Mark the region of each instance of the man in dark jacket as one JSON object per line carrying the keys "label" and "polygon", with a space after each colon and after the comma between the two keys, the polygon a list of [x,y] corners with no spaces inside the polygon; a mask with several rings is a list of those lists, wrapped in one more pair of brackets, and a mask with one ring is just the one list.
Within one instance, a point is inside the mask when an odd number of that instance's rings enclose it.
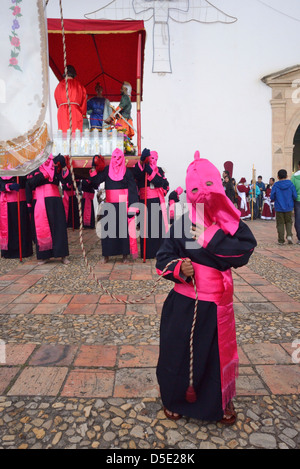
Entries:
{"label": "man in dark jacket", "polygon": [[284,237],[284,231],[286,228],[286,233],[288,244],[293,244],[292,237],[292,215],[294,206],[294,202],[297,198],[297,193],[295,187],[291,181],[287,179],[287,172],[284,168],[278,171],[278,181],[274,185],[272,189],[270,198],[272,202],[275,202],[276,222],[276,226],[278,234],[278,244],[282,245],[285,242]]}

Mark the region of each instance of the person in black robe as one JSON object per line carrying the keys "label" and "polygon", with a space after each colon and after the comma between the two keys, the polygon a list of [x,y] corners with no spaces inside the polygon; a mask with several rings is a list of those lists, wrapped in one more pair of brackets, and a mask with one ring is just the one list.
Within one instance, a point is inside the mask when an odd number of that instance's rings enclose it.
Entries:
{"label": "person in black robe", "polygon": [[102,254],[103,256],[102,262],[107,263],[110,256],[123,255],[123,262],[127,262],[127,258],[130,253],[134,259],[137,255],[137,246],[135,234],[135,225],[133,230],[129,230],[130,222],[135,223],[134,217],[137,212],[138,196],[136,184],[134,178],[130,169],[126,168],[124,154],[120,149],[115,149],[112,153],[111,160],[109,166],[105,166],[97,154],[93,159],[92,168],[89,179],[94,189],[97,189],[101,183],[105,183],[106,202],[102,204],[101,233]]}
{"label": "person in black robe", "polygon": [[69,254],[67,228],[65,212],[61,196],[58,187],[63,173],[67,174],[67,171],[64,157],[60,155],[53,160],[52,153],[46,161],[41,167],[27,178],[26,193],[27,203],[32,213],[33,229],[33,235],[36,246],[36,255],[40,265],[52,258],[61,258],[62,264],[68,264],[70,261],[66,258]]}
{"label": "person in black robe", "polygon": [[[175,283],[174,287],[169,294],[163,306],[160,329],[160,348],[157,369],[157,376],[165,413],[168,418],[176,420],[184,416],[203,420],[216,421],[229,425],[235,423],[236,417],[232,400],[236,392],[235,381],[238,368],[238,360],[233,305],[233,285],[231,268],[237,268],[247,263],[256,245],[256,240],[247,225],[241,221],[239,212],[226,196],[221,181],[220,172],[207,160],[199,158],[199,151],[195,153],[195,160],[188,168],[186,182],[188,209],[172,226],[157,255],[156,272]],[[198,304],[195,312],[196,288]]]}
{"label": "person in black robe", "polygon": [[[11,177],[0,177],[0,237],[1,257],[6,258],[23,258],[30,257],[33,253],[30,218],[29,212],[27,208],[25,188],[26,184],[26,177],[22,176],[18,177],[15,176]],[[19,236],[19,220],[20,226],[21,236]],[[20,249],[21,242],[21,251]]]}
{"label": "person in black robe", "polygon": [[[146,227],[142,219],[140,223],[140,247],[141,257],[147,259],[155,258],[158,250],[169,228],[167,211],[164,197],[166,196],[169,190],[169,183],[162,168],[157,166],[158,155],[156,151],[151,151],[145,148],[142,153],[140,160],[134,167],[134,176],[136,180],[138,188],[140,203],[147,206],[146,215]],[[144,253],[144,245],[146,245],[145,255]]]}

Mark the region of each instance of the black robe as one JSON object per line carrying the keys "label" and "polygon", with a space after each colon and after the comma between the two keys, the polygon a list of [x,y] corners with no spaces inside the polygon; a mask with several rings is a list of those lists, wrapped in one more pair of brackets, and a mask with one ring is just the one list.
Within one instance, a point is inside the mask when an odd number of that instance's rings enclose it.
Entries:
{"label": "black robe", "polygon": [[[124,202],[118,203],[106,202],[101,205],[101,233],[102,255],[105,257],[120,255],[130,255],[130,246],[128,230],[128,219],[127,204]],[[106,166],[103,171],[96,174],[97,175],[90,176],[89,180],[94,189],[97,189],[101,183],[105,182],[105,191],[113,190],[128,189],[128,207],[133,206],[138,203],[138,196],[136,184],[130,169],[127,168],[123,179],[119,181],[115,181],[110,178],[108,174],[109,166]],[[114,211],[110,206],[110,205],[114,207]],[[112,235],[110,234],[110,230],[112,230]]]}
{"label": "black robe", "polygon": [[95,227],[95,213],[93,200],[91,200],[91,211],[88,223],[85,223],[85,206],[86,206],[85,202],[84,193],[91,194],[95,195],[95,191],[92,185],[88,180],[85,179],[81,181],[81,188],[83,196],[82,197],[81,201],[82,209],[83,225],[85,228],[89,228],[94,229]]}
{"label": "black robe", "polygon": [[[8,228],[8,250],[1,250],[1,256],[4,258],[20,258],[19,224],[18,211],[18,202],[7,202]],[[24,200],[19,202],[21,233],[21,246],[22,258],[30,257],[33,253],[31,231],[30,215],[27,206],[26,200]],[[13,176],[8,180],[0,178],[0,192],[7,193],[5,186],[8,184],[17,183],[17,177]],[[20,189],[25,189],[26,183],[26,177],[19,176],[19,183]]]}
{"label": "black robe", "polygon": [[[71,173],[69,172],[66,178],[60,177],[62,187],[64,195],[65,200],[63,200],[64,205],[68,204],[67,211],[65,208],[66,214],[66,219],[68,228],[78,229],[80,225],[79,208],[78,200],[77,198],[76,191],[73,184]],[[76,179],[76,184],[79,185],[80,181]]]}
{"label": "black robe", "polygon": [[[157,209],[161,204],[159,197],[151,198],[146,195],[147,199],[147,204],[146,251],[145,259],[155,258],[156,254],[162,243],[165,236],[166,232],[162,211]],[[158,167],[158,172],[151,181],[147,180],[147,194],[150,195],[150,188],[163,188],[165,196],[169,190],[169,184],[161,167]],[[145,202],[145,197],[141,196],[140,190],[145,188],[145,170],[142,169],[139,163],[136,164],[133,170],[139,192],[139,200],[143,205]],[[144,221],[141,219],[140,226],[140,245],[141,257],[144,258],[144,240],[145,236],[144,229]]]}
{"label": "black robe", "polygon": [[38,261],[52,258],[65,257],[69,255],[68,240],[66,218],[63,203],[61,197],[44,197],[47,216],[52,237],[53,246],[50,250],[40,251],[37,243],[35,222],[34,221],[34,213],[36,201],[33,196],[33,192],[38,186],[50,184],[58,186],[60,181],[61,176],[55,172],[53,182],[49,182],[39,170],[35,174],[27,179],[26,191],[27,203],[31,205],[33,210],[32,219],[33,238],[36,244],[36,253]]}
{"label": "black robe", "polygon": [[[190,351],[189,346],[191,329],[193,320],[195,300],[173,290],[169,294],[163,306],[160,329],[160,349],[157,370],[157,374],[163,405],[170,411],[189,417],[206,420],[220,420],[223,416],[217,319],[217,303],[210,301],[203,301],[199,299],[193,344],[194,362],[193,373],[197,400],[194,404],[186,401],[185,394],[189,384]],[[157,254],[157,270],[161,272],[172,259],[190,258],[192,262],[224,272],[232,267],[236,268],[246,264],[256,245],[256,241],[252,233],[246,224],[241,221],[237,231],[234,236],[226,235],[220,228],[215,234],[205,248],[198,245],[196,241],[191,240],[191,235],[180,236],[180,228],[187,233],[191,224],[186,213],[172,225],[168,236]],[[180,285],[183,281],[175,270],[177,262],[168,267],[168,272],[164,277]],[[208,290],[213,290],[213,285],[207,284]],[[187,242],[193,243],[187,247]],[[185,279],[188,283],[192,279]],[[207,282],[205,277],[202,282]]]}

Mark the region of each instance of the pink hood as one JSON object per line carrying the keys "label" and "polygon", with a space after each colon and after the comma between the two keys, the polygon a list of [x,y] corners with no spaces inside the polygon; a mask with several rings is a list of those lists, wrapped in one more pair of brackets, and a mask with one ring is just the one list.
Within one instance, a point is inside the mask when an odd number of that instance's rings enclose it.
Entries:
{"label": "pink hood", "polygon": [[227,234],[234,235],[238,228],[240,220],[240,213],[226,195],[223,187],[220,173],[214,165],[206,159],[201,159],[198,151],[195,151],[194,160],[188,167],[186,177],[186,195],[189,206],[189,212],[192,223],[198,223],[207,227],[215,223]]}
{"label": "pink hood", "polygon": [[108,174],[111,179],[115,181],[119,181],[123,179],[126,171],[126,167],[124,154],[121,149],[116,148],[112,153],[111,161],[110,161]]}

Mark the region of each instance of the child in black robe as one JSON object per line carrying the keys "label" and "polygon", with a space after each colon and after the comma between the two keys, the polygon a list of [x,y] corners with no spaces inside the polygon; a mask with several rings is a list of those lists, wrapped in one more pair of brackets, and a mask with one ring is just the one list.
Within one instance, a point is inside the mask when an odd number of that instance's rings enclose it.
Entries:
{"label": "child in black robe", "polygon": [[[157,372],[164,409],[167,417],[175,420],[183,416],[206,420],[219,421],[225,424],[234,424],[236,417],[232,401],[235,394],[235,381],[238,369],[238,361],[233,304],[233,285],[231,269],[246,265],[256,245],[256,241],[247,225],[240,220],[240,213],[226,196],[223,188],[219,171],[208,161],[199,157],[199,152],[196,152],[194,161],[188,168],[186,180],[186,191],[188,206],[188,211],[172,225],[170,232],[157,254],[157,271],[161,275],[165,268],[164,277],[174,282],[174,287],[169,294],[163,306],[160,331],[160,349]],[[198,306],[195,312],[196,288],[198,298]]]}

